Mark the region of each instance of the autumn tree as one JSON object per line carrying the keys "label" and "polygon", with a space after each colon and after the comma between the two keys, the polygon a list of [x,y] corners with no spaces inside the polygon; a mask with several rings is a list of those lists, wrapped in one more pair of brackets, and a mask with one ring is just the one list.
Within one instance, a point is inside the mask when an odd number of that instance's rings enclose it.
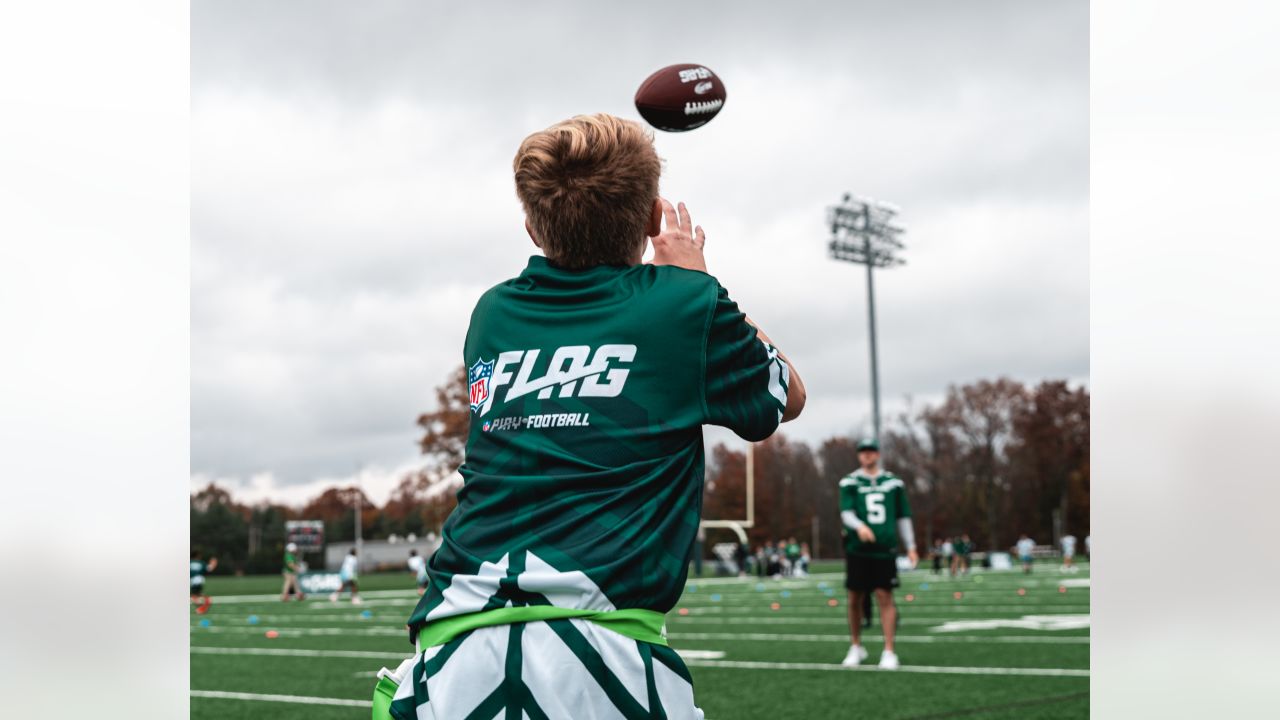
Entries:
{"label": "autumn tree", "polygon": [[436,408],[419,416],[416,422],[422,433],[418,441],[420,449],[426,460],[425,466],[402,477],[384,510],[387,526],[392,531],[419,534],[439,531],[444,521],[456,505],[455,489],[439,485],[449,482],[454,472],[464,461],[471,416],[466,367],[458,365],[447,377],[444,383],[436,388]]}
{"label": "autumn tree", "polygon": [[226,573],[243,567],[248,553],[248,508],[234,501],[229,492],[213,483],[192,494],[190,504],[190,545],[192,550],[199,550],[207,557],[218,557],[221,570]]}
{"label": "autumn tree", "polygon": [[437,409],[419,416],[417,424],[424,430],[418,444],[423,454],[429,459],[430,465],[437,469],[444,469],[446,475],[464,462],[471,416],[466,367],[459,365],[449,376],[444,384],[436,388]]}
{"label": "autumn tree", "polygon": [[746,452],[734,450],[719,442],[712,449],[707,465],[702,514],[704,520],[743,520],[746,516]]}
{"label": "autumn tree", "polygon": [[1009,451],[1020,471],[1018,504],[1023,511],[1033,514],[1033,527],[1052,527],[1055,533],[1065,534],[1073,529],[1082,533],[1088,528],[1088,482],[1090,399],[1085,388],[1072,389],[1065,381],[1046,381],[1033,388],[1028,402],[1014,418],[1017,441]]}
{"label": "autumn tree", "polygon": [[957,442],[959,453],[958,479],[962,482],[961,499],[979,515],[975,518],[985,530],[987,548],[1001,547],[1001,515],[1011,509],[1006,501],[1010,478],[1007,449],[1013,440],[1014,418],[1025,409],[1030,396],[1022,384],[1007,378],[1001,378],[994,381],[983,380],[969,385],[949,388],[945,401],[939,407],[925,411],[926,418],[949,430],[950,437],[945,440]]}
{"label": "autumn tree", "polygon": [[[361,509],[361,527],[375,528],[379,513],[377,506],[371,502],[362,490],[355,486],[328,488],[305,505],[301,513],[304,518],[324,521],[326,541],[347,541],[354,540],[354,513],[357,503]],[[376,536],[377,532],[369,535]]]}

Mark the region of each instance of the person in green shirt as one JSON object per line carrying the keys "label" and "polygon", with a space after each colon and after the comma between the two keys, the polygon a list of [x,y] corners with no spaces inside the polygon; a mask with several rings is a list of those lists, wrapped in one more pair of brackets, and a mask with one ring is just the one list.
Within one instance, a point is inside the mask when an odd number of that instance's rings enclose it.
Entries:
{"label": "person in green shirt", "polygon": [[210,558],[206,563],[200,550],[192,550],[190,564],[190,588],[191,602],[197,604],[196,612],[201,615],[207,612],[211,604],[211,597],[206,594],[204,590],[206,575],[216,569],[218,562],[216,557]]}
{"label": "person in green shirt", "polygon": [[290,542],[286,546],[284,555],[282,572],[284,579],[281,596],[281,601],[287,601],[291,592],[300,601],[305,600],[305,595],[300,589],[298,582],[298,575],[300,571],[300,565],[296,555],[297,547],[295,543]]}
{"label": "person in green shirt", "polygon": [[787,541],[785,548],[785,553],[789,570],[789,574],[794,576],[800,573],[799,565],[800,557],[800,547],[795,538],[790,536]]}
{"label": "person in green shirt", "polygon": [[967,533],[962,533],[955,546],[956,568],[952,575],[961,574],[968,574],[970,571],[971,556],[973,548],[973,544]]}
{"label": "person in green shirt", "polygon": [[860,643],[864,600],[873,592],[879,608],[885,643],[878,667],[895,670],[900,665],[895,650],[897,612],[892,591],[898,586],[897,567],[897,548],[901,540],[913,568],[918,562],[910,510],[903,481],[880,467],[879,443],[873,439],[864,439],[857,444],[857,452],[860,468],[839,481],[841,517],[845,536],[846,566],[846,587],[848,591],[848,618],[851,635],[851,646],[842,664],[846,666],[858,666],[868,655]]}
{"label": "person in green shirt", "polygon": [[[418,653],[384,678],[393,688],[386,714],[404,720],[420,717],[638,717],[699,718],[688,669],[665,641],[664,619],[683,591],[700,517],[704,475],[703,425],[723,425],[750,442],[765,439],[804,408],[804,387],[790,362],[742,311],[707,267],[703,253],[706,235],[682,203],[674,206],[657,194],[661,165],[650,134],[634,122],[602,114],[572,118],[526,137],[514,160],[516,191],[526,214],[525,231],[544,255],[531,257],[523,273],[484,292],[474,308],[463,348],[471,416],[457,506],[443,525],[441,545],[428,562],[429,586],[407,622]],[[375,693],[375,716],[387,694]],[[651,263],[641,262],[649,245],[654,249]]]}

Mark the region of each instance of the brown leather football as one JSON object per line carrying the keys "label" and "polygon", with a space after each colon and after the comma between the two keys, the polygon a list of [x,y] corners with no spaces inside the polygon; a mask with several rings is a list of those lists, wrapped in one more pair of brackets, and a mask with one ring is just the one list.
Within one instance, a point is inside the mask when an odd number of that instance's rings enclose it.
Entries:
{"label": "brown leather football", "polygon": [[641,85],[635,94],[635,105],[641,116],[654,127],[661,130],[675,132],[687,131],[704,125],[717,115],[723,106],[726,96],[725,89],[719,77],[705,66],[694,64],[675,64],[661,69],[649,76]]}

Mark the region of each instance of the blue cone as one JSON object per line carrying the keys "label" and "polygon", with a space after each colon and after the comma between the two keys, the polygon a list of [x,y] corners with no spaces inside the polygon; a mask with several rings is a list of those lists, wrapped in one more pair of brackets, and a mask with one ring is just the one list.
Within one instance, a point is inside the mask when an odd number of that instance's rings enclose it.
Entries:
{"label": "blue cone", "polygon": [[259,620],[258,616],[254,615],[248,615],[247,622],[252,625],[258,624]]}
{"label": "blue cone", "polygon": [[200,620],[199,625],[202,627],[210,627],[211,623],[210,619],[205,618]]}

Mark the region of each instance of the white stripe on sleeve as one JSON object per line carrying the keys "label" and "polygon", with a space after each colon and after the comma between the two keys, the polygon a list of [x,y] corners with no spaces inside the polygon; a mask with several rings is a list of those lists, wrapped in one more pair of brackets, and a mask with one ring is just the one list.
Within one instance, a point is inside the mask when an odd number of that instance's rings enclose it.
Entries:
{"label": "white stripe on sleeve", "polygon": [[898,533],[904,544],[907,549],[911,550],[916,547],[912,519],[909,517],[902,517],[897,520]]}

